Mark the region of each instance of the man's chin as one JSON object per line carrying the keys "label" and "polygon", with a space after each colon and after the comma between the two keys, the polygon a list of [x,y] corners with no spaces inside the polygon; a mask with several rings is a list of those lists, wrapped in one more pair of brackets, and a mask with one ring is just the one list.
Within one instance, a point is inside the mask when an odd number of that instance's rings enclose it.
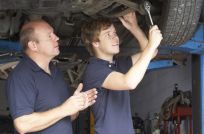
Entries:
{"label": "man's chin", "polygon": [[115,54],[117,54],[121,51],[119,50],[114,53]]}
{"label": "man's chin", "polygon": [[59,55],[60,53],[61,52],[56,52],[58,53],[54,53],[53,56],[52,54],[53,58]]}
{"label": "man's chin", "polygon": [[56,55],[56,56],[60,54],[60,53],[59,49],[56,53],[55,51]]}

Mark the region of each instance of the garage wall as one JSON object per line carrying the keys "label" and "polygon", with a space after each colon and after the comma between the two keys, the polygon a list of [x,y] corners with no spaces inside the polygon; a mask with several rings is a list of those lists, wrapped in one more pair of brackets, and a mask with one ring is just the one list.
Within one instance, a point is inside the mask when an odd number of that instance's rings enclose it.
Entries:
{"label": "garage wall", "polygon": [[192,89],[192,85],[191,80],[192,79],[191,72],[191,58],[189,55],[187,62],[185,66],[179,65],[181,66],[176,66],[169,68],[161,69],[147,72],[144,78],[137,88],[131,92],[131,103],[132,113],[134,116],[134,113],[138,113],[139,117],[142,117],[142,119],[146,119],[149,113],[151,119],[152,118],[154,113],[158,113],[162,104],[166,98],[173,95],[173,92],[175,83],[179,84],[178,85],[178,89],[183,91],[190,90]]}

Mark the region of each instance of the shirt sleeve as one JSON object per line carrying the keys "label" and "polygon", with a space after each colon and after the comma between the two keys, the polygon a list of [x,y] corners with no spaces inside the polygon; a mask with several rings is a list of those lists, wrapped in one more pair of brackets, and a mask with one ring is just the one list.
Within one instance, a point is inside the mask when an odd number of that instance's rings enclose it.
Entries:
{"label": "shirt sleeve", "polygon": [[117,57],[116,61],[117,67],[118,65],[118,70],[122,73],[127,73],[130,68],[131,68],[133,64],[132,65],[132,60],[131,56],[125,56],[121,57]]}
{"label": "shirt sleeve", "polygon": [[113,70],[112,70],[108,67],[106,66],[108,65],[98,64],[93,64],[95,65],[91,64],[93,65],[87,65],[87,68],[85,72],[84,71],[83,79],[84,89],[85,91],[90,89],[92,88],[96,88],[100,89],[104,81],[107,77]]}
{"label": "shirt sleeve", "polygon": [[13,119],[27,114],[31,114],[34,110],[35,100],[37,95],[37,91],[35,90],[33,82],[32,77],[27,74],[27,75],[16,74],[12,74],[8,79],[6,87],[7,87],[7,95],[8,101],[10,108],[10,112]]}

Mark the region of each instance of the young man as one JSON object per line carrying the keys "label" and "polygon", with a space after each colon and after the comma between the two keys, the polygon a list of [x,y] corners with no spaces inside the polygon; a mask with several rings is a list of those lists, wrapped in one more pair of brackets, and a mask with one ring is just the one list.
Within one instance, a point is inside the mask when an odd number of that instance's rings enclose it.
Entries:
{"label": "young man", "polygon": [[91,108],[94,114],[95,124],[95,134],[134,134],[132,120],[132,118],[130,109],[129,90],[134,90],[143,77],[150,61],[157,53],[157,49],[162,39],[162,35],[160,31],[157,26],[153,26],[149,31],[149,41],[145,35],[139,27],[137,23],[137,19],[135,13],[131,12],[119,18],[124,26],[129,30],[138,41],[141,49],[141,52],[131,56],[118,58],[113,56],[119,53],[119,39],[116,33],[115,27],[113,25],[108,19],[100,19],[91,21],[85,24],[82,28],[82,39],[86,46],[88,50],[94,57],[90,58],[89,62],[83,76],[84,89],[87,90],[94,87],[97,88],[98,96],[95,103]]}
{"label": "young man", "polygon": [[63,76],[56,66],[51,63],[51,60],[60,53],[59,48],[58,42],[59,38],[55,34],[52,27],[44,21],[40,20],[27,23],[23,27],[20,34],[20,40],[24,50],[25,55],[21,61],[9,76],[7,84],[7,93],[10,110],[14,123],[15,127],[18,132],[22,134],[27,133],[54,134],[72,134],[71,118],[74,118],[78,112],[86,108],[91,105],[95,102],[96,94],[96,89],[92,89],[87,92],[81,92],[82,88],[82,84],[77,88],[73,96],[70,95],[68,87],[63,78]]}

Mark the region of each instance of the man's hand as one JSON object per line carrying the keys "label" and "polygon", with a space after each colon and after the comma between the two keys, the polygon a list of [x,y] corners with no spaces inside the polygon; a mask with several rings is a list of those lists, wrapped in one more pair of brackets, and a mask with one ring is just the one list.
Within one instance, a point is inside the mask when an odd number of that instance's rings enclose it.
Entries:
{"label": "man's hand", "polygon": [[77,95],[81,93],[83,94],[85,99],[84,104],[84,108],[81,110],[83,110],[92,105],[95,103],[95,100],[97,96],[97,92],[95,88],[89,90],[85,92],[81,92],[81,90],[83,87],[82,83],[80,83],[77,89],[74,93],[74,95]]}
{"label": "man's hand", "polygon": [[155,25],[151,27],[149,31],[149,44],[156,49],[160,44],[160,43],[163,38],[161,32],[158,27],[159,26]]}
{"label": "man's hand", "polygon": [[74,95],[72,96],[61,105],[62,111],[66,113],[67,115],[71,115],[75,114],[80,111],[83,110],[89,106],[90,106],[95,103],[95,100],[97,96],[97,92],[95,88],[93,89],[91,89],[85,92],[81,92],[81,91],[83,87],[84,86],[80,83],[78,87],[74,93]]}
{"label": "man's hand", "polygon": [[120,20],[124,26],[125,27],[130,31],[133,29],[140,27],[138,25],[138,24],[136,15],[134,11],[131,12],[123,16],[119,17]]}

